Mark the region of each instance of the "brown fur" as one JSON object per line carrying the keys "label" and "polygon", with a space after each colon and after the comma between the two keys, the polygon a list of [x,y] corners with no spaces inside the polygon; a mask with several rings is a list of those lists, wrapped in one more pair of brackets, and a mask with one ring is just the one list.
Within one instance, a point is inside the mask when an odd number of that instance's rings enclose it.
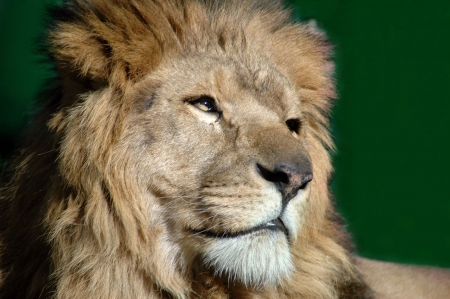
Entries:
{"label": "brown fur", "polygon": [[[34,120],[30,132],[10,169],[10,177],[1,192],[1,271],[0,298],[364,298],[369,298],[369,291],[353,264],[347,236],[334,212],[329,198],[328,183],[332,169],[328,152],[333,146],[328,130],[328,115],[334,93],[329,46],[313,26],[293,23],[277,1],[226,0],[222,1],[183,0],[73,0],[54,10],[54,20],[48,32],[48,49],[57,69],[56,87],[45,95],[46,107]],[[300,154],[310,161],[314,175],[297,221],[302,230],[292,238],[289,251],[295,270],[280,281],[262,285],[242,282],[204,262],[205,250],[215,243],[214,239],[192,234],[189,229],[208,229],[232,233],[252,226],[248,218],[255,217],[266,203],[261,200],[261,186],[268,185],[247,168],[255,158],[274,164],[273,151],[290,160]],[[190,98],[202,95],[215,96],[223,107],[221,125],[191,105]],[[293,137],[283,122],[289,118],[301,119],[301,128]]]}

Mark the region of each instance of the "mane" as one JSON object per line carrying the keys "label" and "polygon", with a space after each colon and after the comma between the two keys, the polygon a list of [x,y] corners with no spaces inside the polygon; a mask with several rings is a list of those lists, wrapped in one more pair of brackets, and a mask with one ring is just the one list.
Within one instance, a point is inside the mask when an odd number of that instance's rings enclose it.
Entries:
{"label": "mane", "polygon": [[[51,9],[52,21],[47,32],[46,47],[58,75],[50,81],[56,86],[42,96],[43,107],[33,120],[11,165],[0,195],[0,298],[58,298],[196,298],[208,298],[214,294],[220,298],[360,298],[365,288],[352,264],[350,241],[332,205],[328,184],[332,170],[328,151],[334,147],[329,132],[328,117],[334,95],[333,66],[330,61],[331,49],[321,33],[308,24],[296,24],[289,19],[289,14],[278,0],[228,0],[218,1],[196,0],[164,0],[144,1],[122,0],[73,0]],[[133,173],[136,169],[126,157],[127,148],[119,148],[115,145],[124,133],[124,117],[132,108],[131,91],[134,85],[151,73],[183,57],[203,54],[224,56],[255,69],[261,60],[273,65],[293,82],[298,97],[302,99],[314,176],[304,228],[293,247],[293,255],[296,271],[291,279],[277,289],[261,290],[243,286],[212,275],[183,262],[183,253],[170,241],[170,233],[163,220],[156,217],[159,208]]]}

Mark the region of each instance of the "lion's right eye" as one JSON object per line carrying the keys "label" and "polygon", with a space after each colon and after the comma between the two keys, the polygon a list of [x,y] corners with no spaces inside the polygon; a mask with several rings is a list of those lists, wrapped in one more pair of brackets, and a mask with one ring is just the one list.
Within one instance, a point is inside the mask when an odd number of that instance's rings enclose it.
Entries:
{"label": "lion's right eye", "polygon": [[208,96],[203,96],[199,98],[190,102],[192,105],[201,110],[205,112],[218,112],[216,105],[216,103],[214,99]]}

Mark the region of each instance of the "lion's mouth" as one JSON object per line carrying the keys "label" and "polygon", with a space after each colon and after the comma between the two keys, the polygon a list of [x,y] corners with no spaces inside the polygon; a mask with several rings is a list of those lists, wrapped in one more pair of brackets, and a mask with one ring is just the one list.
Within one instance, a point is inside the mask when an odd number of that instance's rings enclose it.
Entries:
{"label": "lion's mouth", "polygon": [[218,232],[209,229],[199,230],[192,229],[191,231],[196,234],[198,234],[209,237],[218,238],[232,238],[250,234],[258,231],[265,230],[282,231],[287,237],[289,236],[288,231],[282,220],[279,217],[266,223],[252,228],[247,230],[240,231],[234,232],[228,232],[226,231]]}

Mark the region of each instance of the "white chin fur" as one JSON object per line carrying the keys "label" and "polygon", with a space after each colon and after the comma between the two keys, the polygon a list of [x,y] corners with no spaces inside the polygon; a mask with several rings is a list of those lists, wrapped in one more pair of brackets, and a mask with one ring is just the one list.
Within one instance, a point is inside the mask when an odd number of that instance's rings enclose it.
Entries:
{"label": "white chin fur", "polygon": [[203,251],[204,260],[214,271],[216,275],[224,275],[228,277],[230,281],[236,280],[247,286],[251,286],[261,288],[280,284],[283,279],[287,278],[294,269],[288,243],[286,237],[282,233],[275,231],[262,231],[237,237],[220,239],[212,239]]}

